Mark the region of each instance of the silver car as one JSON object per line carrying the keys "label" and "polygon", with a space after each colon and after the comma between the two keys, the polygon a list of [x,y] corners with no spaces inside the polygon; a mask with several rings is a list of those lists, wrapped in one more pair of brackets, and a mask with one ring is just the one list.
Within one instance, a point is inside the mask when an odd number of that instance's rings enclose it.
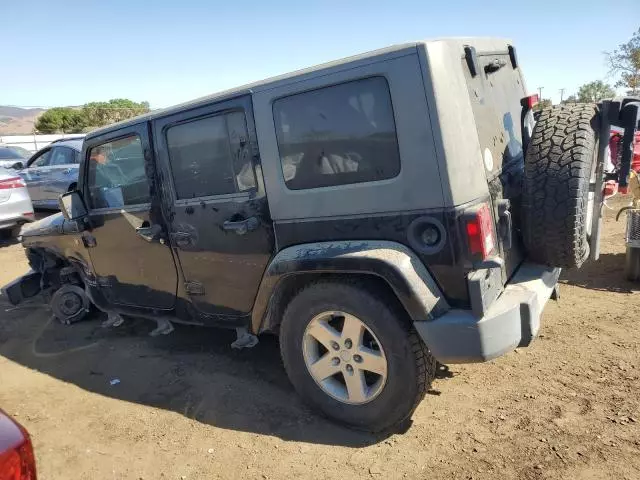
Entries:
{"label": "silver car", "polygon": [[82,145],[82,138],[79,139],[63,139],[55,141],[32,156],[27,163],[27,167],[20,172],[27,185],[34,207],[49,209],[58,209],[58,196],[74,189],[77,183]]}
{"label": "silver car", "polygon": [[34,210],[25,183],[18,173],[12,170],[8,170],[4,168],[0,168],[0,237],[6,238],[16,233],[20,225],[34,220]]}

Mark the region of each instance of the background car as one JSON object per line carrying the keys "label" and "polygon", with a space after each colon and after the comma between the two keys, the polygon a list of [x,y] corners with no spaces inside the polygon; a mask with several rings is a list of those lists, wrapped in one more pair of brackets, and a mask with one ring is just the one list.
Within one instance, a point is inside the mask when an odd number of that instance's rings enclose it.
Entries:
{"label": "background car", "polygon": [[16,233],[20,225],[34,220],[34,211],[25,182],[16,171],[0,168],[0,237],[6,238]]}
{"label": "background car", "polygon": [[19,147],[15,147],[0,145],[0,167],[5,168],[11,168],[18,169],[23,168],[29,158],[28,151],[25,150]]}
{"label": "background car", "polygon": [[26,168],[19,173],[26,183],[34,208],[58,209],[58,199],[59,195],[74,189],[77,183],[82,145],[82,139],[62,139],[53,142],[46,147],[40,150],[29,159]]}
{"label": "background car", "polygon": [[15,480],[36,480],[36,473],[35,458],[31,441],[28,432],[20,425],[9,417],[0,409],[0,479]]}

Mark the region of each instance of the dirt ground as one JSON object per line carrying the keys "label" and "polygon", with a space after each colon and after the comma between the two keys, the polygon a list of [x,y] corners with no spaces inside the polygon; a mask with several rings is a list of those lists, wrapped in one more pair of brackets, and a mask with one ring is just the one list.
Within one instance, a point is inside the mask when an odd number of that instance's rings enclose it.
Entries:
{"label": "dirt ground", "polygon": [[[640,285],[623,281],[623,222],[615,223],[608,212],[601,262],[563,275],[560,303],[550,302],[545,310],[540,337],[528,348],[518,350],[488,364],[444,366],[406,432],[378,437],[341,428],[312,413],[296,396],[281,366],[276,338],[267,337],[254,349],[234,352],[229,346],[234,338],[232,332],[182,327],[168,337],[150,338],[151,323],[136,320],[116,329],[100,329],[100,316],[68,328],[56,323],[45,306],[36,302],[17,308],[0,303],[0,406],[20,421],[33,433],[40,479],[126,479],[303,478],[604,479],[640,479]],[[20,245],[0,245],[0,283],[4,284],[27,269]]]}

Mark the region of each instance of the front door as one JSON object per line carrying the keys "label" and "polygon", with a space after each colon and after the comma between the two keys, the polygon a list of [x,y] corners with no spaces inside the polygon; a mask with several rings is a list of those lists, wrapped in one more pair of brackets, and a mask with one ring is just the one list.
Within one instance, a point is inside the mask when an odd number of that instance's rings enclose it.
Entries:
{"label": "front door", "polygon": [[171,180],[172,188],[166,189],[166,205],[171,219],[170,238],[185,280],[185,289],[199,312],[218,317],[236,317],[250,312],[265,268],[274,250],[274,236],[261,174],[250,96],[246,96],[155,120],[153,127],[156,150],[166,178]]}
{"label": "front door", "polygon": [[83,239],[88,249],[100,290],[111,304],[162,309],[171,309],[175,302],[177,287],[177,273],[173,256],[167,240],[158,197],[151,194],[155,168],[146,123],[142,123],[85,141],[82,173],[84,197],[88,205],[92,229],[83,232]]}
{"label": "front door", "polygon": [[25,181],[33,204],[36,206],[41,206],[43,199],[43,188],[45,184],[45,181],[50,163],[52,148],[48,148],[40,151],[31,158],[27,164],[27,168],[22,171],[21,175]]}

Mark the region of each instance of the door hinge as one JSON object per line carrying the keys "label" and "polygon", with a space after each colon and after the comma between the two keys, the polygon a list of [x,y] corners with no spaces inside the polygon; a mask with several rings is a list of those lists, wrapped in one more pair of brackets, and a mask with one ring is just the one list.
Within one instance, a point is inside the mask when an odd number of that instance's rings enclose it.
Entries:
{"label": "door hinge", "polygon": [[205,294],[205,290],[203,284],[199,282],[195,281],[188,281],[186,282],[185,283],[185,288],[186,292],[190,295],[203,295]]}

